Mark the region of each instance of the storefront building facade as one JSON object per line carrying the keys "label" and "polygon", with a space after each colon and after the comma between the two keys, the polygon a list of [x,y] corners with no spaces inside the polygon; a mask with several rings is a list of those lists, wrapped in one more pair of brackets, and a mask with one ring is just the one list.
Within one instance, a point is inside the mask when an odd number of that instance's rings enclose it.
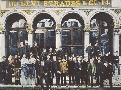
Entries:
{"label": "storefront building facade", "polygon": [[54,1],[55,0],[50,1],[44,0],[46,1],[26,0],[22,1],[8,0],[9,1],[2,0],[4,1],[0,1],[0,53],[0,60],[2,60],[2,56],[8,56],[10,53],[11,48],[15,47],[17,48],[19,47],[21,42],[24,42],[24,44],[26,40],[31,47],[33,43],[33,42],[37,42],[37,45],[41,48],[57,48],[62,47],[64,51],[70,55],[74,53],[74,54],[78,55],[87,56],[86,52],[85,51],[86,47],[91,43],[93,46],[97,42],[102,48],[103,55],[106,52],[114,53],[112,52],[118,51],[120,55],[120,44],[121,16],[121,6],[120,8],[121,1],[119,0],[76,0],[58,1],[60,0]]}

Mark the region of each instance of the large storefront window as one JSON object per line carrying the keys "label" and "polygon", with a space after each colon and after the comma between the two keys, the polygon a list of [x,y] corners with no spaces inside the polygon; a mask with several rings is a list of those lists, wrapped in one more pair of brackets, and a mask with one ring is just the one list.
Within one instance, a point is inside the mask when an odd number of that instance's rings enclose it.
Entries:
{"label": "large storefront window", "polygon": [[103,55],[107,53],[111,53],[112,55],[113,51],[113,47],[112,49],[113,45],[113,19],[108,14],[104,13],[99,13],[95,15],[91,20],[90,27],[91,25],[90,36],[90,42],[92,45],[93,47],[97,42],[100,47],[100,51]]}
{"label": "large storefront window", "polygon": [[26,29],[26,25],[27,25],[25,18],[21,15],[16,13],[13,14],[11,14],[11,15],[7,17],[6,22],[6,40],[5,38],[6,42],[6,45],[5,43],[6,47],[6,56],[13,55],[11,56],[18,55],[19,55],[19,50],[21,41],[22,42],[24,46],[26,40],[27,42],[28,39],[28,33]]}
{"label": "large storefront window", "polygon": [[50,47],[54,49],[55,47],[55,40],[56,42],[55,38],[56,40],[55,33],[55,23],[54,19],[48,14],[42,13],[38,15],[37,15],[34,20],[33,25],[33,27],[35,32],[34,33],[34,38],[33,36],[34,40],[35,42],[36,40],[37,45],[40,49],[44,48],[49,49]]}
{"label": "large storefront window", "polygon": [[[73,54],[77,56],[78,55],[84,56],[83,55],[83,38],[84,40],[83,36],[84,38],[83,33],[83,27],[84,23],[82,17],[81,18],[78,14],[72,13],[67,14],[63,19],[62,24],[62,41],[61,39],[62,43],[62,47],[65,53],[67,53],[69,56]],[[73,16],[73,17],[70,16],[74,15]]]}

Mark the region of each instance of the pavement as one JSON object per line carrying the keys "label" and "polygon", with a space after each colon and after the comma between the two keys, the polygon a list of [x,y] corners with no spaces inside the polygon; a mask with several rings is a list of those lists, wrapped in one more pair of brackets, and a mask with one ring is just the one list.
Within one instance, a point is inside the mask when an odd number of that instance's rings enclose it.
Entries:
{"label": "pavement", "polygon": [[67,86],[69,87],[64,86],[58,87],[57,86],[53,86],[50,88],[41,88],[41,86],[29,85],[0,85],[0,90],[121,90],[121,86],[115,86],[111,88],[108,86],[106,86],[102,88],[97,86],[91,87],[79,86],[81,87],[73,86]]}

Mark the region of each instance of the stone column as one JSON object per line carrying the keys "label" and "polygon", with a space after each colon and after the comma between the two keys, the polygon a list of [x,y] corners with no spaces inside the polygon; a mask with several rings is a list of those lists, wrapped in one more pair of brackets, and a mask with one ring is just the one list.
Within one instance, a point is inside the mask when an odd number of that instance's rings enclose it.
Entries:
{"label": "stone column", "polygon": [[114,52],[118,51],[118,55],[119,53],[119,29],[114,29],[114,33],[113,44],[113,52]]}
{"label": "stone column", "polygon": [[2,61],[2,57],[5,56],[5,34],[2,32],[0,32],[0,63]]}
{"label": "stone column", "polygon": [[33,34],[34,33],[30,32],[28,34],[28,46],[29,44],[31,48],[33,44]]}
{"label": "stone column", "polygon": [[88,55],[85,50],[86,50],[86,49],[89,44],[89,40],[90,42],[89,38],[90,34],[89,35],[89,30],[85,30],[84,35],[84,56],[87,57]]}
{"label": "stone column", "polygon": [[62,46],[61,39],[61,30],[60,29],[56,29],[56,48],[60,48],[58,47]]}

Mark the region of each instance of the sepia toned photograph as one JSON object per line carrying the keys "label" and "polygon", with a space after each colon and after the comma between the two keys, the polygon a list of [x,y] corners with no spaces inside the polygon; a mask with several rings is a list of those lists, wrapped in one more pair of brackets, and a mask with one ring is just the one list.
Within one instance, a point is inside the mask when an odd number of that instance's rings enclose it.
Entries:
{"label": "sepia toned photograph", "polygon": [[121,0],[0,0],[0,90],[121,90],[121,36]]}

